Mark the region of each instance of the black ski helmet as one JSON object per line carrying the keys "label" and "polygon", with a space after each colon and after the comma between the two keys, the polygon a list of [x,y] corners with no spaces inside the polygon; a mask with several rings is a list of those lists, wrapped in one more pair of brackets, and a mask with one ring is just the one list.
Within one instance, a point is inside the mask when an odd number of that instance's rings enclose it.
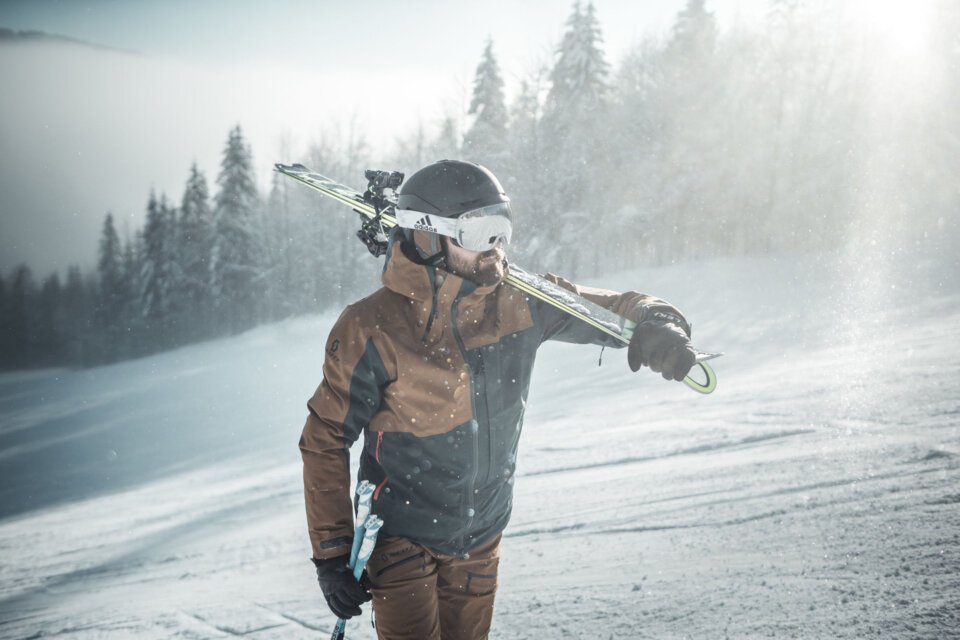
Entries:
{"label": "black ski helmet", "polygon": [[418,170],[405,181],[398,192],[398,209],[409,209],[443,217],[454,217],[467,211],[491,205],[510,202],[503,188],[491,171],[478,164],[456,160],[441,160]]}
{"label": "black ski helmet", "polygon": [[[456,217],[465,212],[487,206],[510,202],[503,188],[491,171],[480,165],[470,162],[455,160],[441,160],[416,171],[402,184],[398,192],[397,210],[412,210],[442,217]],[[430,234],[416,242],[411,229],[402,229],[403,236],[423,263],[437,265],[444,263],[446,252],[437,234]]]}

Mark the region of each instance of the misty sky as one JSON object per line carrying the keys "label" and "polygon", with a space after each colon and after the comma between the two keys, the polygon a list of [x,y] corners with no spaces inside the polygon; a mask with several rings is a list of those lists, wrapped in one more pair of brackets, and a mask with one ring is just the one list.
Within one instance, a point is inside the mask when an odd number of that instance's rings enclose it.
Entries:
{"label": "misty sky", "polygon": [[[550,62],[573,3],[565,1],[406,2],[232,2],[0,1],[0,27],[60,34],[113,49],[98,49],[72,45],[0,45],[0,208],[0,271],[25,261],[41,276],[74,263],[92,269],[103,216],[109,210],[118,218],[121,234],[134,232],[141,224],[151,187],[177,202],[193,160],[213,182],[229,127],[239,122],[251,142],[261,187],[267,188],[272,163],[296,161],[308,143],[322,135],[345,135],[350,126],[363,133],[375,155],[387,156],[399,137],[408,135],[420,121],[430,129],[447,113],[462,113],[469,99],[473,73],[487,37],[492,37],[510,97],[525,75]],[[644,34],[666,34],[684,0],[595,0],[609,61],[613,64]],[[717,0],[708,3],[723,27],[754,18],[762,11],[763,0]]]}

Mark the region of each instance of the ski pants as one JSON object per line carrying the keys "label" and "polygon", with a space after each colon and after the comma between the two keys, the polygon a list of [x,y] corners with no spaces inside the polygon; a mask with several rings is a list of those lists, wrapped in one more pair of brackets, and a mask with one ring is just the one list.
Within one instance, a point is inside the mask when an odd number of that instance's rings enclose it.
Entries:
{"label": "ski pants", "polygon": [[481,640],[487,638],[491,624],[497,581],[500,535],[470,551],[468,557],[454,556],[438,553],[404,538],[386,537],[379,540],[366,568],[370,581],[377,635],[380,640]]}

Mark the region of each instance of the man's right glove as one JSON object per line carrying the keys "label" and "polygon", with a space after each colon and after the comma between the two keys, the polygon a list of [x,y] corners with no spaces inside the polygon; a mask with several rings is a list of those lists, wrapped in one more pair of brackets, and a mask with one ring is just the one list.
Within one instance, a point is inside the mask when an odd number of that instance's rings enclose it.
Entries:
{"label": "man's right glove", "polygon": [[682,381],[696,362],[696,353],[689,340],[689,323],[671,306],[664,304],[663,308],[653,305],[641,311],[641,321],[636,325],[628,349],[628,363],[632,371],[636,372],[643,366],[648,366],[655,372],[661,373],[664,379]]}
{"label": "man's right glove", "polygon": [[332,612],[340,618],[347,619],[361,614],[360,605],[371,600],[372,596],[369,591],[370,583],[364,571],[359,582],[355,579],[353,573],[348,567],[348,555],[322,560],[312,559],[316,569],[318,581],[328,606]]}

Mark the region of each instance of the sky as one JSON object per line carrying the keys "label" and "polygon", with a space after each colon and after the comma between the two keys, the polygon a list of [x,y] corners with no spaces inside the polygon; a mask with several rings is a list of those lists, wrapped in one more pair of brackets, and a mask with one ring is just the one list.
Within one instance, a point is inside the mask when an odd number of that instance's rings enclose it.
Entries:
{"label": "sky", "polygon": [[[125,2],[108,0],[79,2],[1,0],[0,28],[59,34],[105,47],[0,45],[0,227],[0,273],[26,261],[40,278],[73,264],[93,269],[102,220],[108,211],[116,217],[121,234],[133,234],[141,226],[150,189],[179,201],[191,163],[196,162],[212,183],[229,128],[240,123],[251,144],[260,186],[268,188],[272,163],[297,161],[311,140],[363,134],[375,156],[386,154],[421,122],[429,131],[448,113],[462,113],[469,100],[472,77],[487,39],[492,38],[510,96],[525,76],[551,62],[573,4],[567,1],[408,2],[206,1]],[[645,34],[665,34],[683,1],[596,0],[608,60],[613,64]],[[714,0],[720,24],[736,22],[758,3],[747,0]]]}

